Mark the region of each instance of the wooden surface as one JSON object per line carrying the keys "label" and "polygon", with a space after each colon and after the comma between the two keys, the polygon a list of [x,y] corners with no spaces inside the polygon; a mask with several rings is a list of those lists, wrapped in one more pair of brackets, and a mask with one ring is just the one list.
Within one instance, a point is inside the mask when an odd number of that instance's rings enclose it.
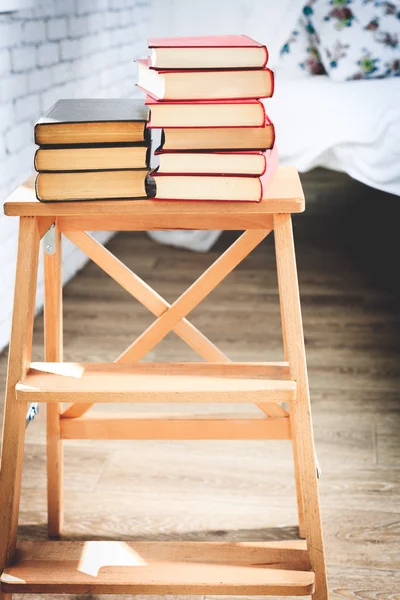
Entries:
{"label": "wooden surface", "polygon": [[[387,197],[355,183],[341,174],[318,171],[304,176],[307,211],[294,219],[296,245],[317,454],[323,471],[320,490],[331,600],[398,600],[400,572],[398,529],[400,499],[400,414],[398,396],[400,377],[400,336],[399,297],[394,297],[383,287],[382,266],[391,264],[390,274],[393,281],[393,254],[386,253],[387,228],[360,228],[360,214],[376,223],[376,205],[386,206]],[[297,535],[297,513],[290,441],[112,441],[65,440],[65,539],[176,540],[234,541],[291,539]],[[283,360],[273,239],[271,235],[190,316],[192,323],[215,341],[232,360]],[[91,263],[64,289],[64,358],[68,361],[112,361],[155,317]],[[236,236],[228,232],[208,255],[200,255],[155,245],[143,234],[122,234],[110,241],[109,248],[171,304]],[[21,539],[43,540],[47,538],[45,412],[42,406],[36,420],[27,428],[19,532]],[[149,355],[150,360],[196,360],[196,355],[172,333]],[[36,318],[33,359],[43,361],[43,317]],[[157,406],[123,405],[131,416],[168,409]],[[257,416],[256,409],[238,404],[225,407],[228,414]],[[0,385],[4,391],[7,353],[0,356]],[[190,405],[187,410],[211,416],[211,405]],[[94,415],[109,408],[104,405],[91,409]],[[176,405],[177,415],[186,409]],[[33,593],[28,600],[38,600]]]}
{"label": "wooden surface", "polygon": [[8,563],[14,553],[16,541],[24,451],[25,423],[26,408],[16,402],[16,382],[24,376],[31,359],[39,246],[40,236],[37,220],[27,217],[21,219],[19,230],[14,308],[11,334],[3,428],[0,479],[0,570]]}
{"label": "wooden surface", "polygon": [[1,577],[2,587],[6,592],[76,593],[187,594],[201,595],[205,593],[224,594],[301,596],[308,595],[313,591],[314,574],[308,571],[307,553],[299,543],[284,542],[260,544],[193,543],[138,542],[134,543],[98,541],[83,542],[51,542],[43,545],[28,542],[18,550],[14,565],[7,568]]}
{"label": "wooden surface", "polygon": [[310,401],[310,397],[298,281],[291,216],[279,214],[274,216],[274,229],[276,258],[284,333],[284,343],[290,368],[291,379],[296,380],[296,401],[291,404],[291,419],[292,435],[296,440],[295,453],[298,463],[298,475],[302,499],[302,511],[304,508],[304,531],[308,544],[311,569],[315,572],[315,593],[312,597],[318,600],[328,600],[324,544],[320,509],[316,459]]}
{"label": "wooden surface", "polygon": [[236,365],[236,373],[228,377],[223,373],[224,364],[215,375],[206,363],[193,363],[173,365],[153,363],[142,366],[141,363],[129,365],[122,364],[64,363],[33,363],[25,376],[17,385],[17,399],[26,402],[74,402],[78,403],[97,402],[196,402],[226,403],[289,402],[295,398],[296,385],[295,381],[264,379],[261,375],[252,376],[252,370]]}
{"label": "wooden surface", "polygon": [[289,417],[278,417],[266,418],[255,414],[242,415],[238,418],[236,414],[213,414],[207,417],[203,414],[197,415],[162,414],[157,416],[153,414],[134,416],[130,414],[98,415],[89,413],[79,418],[61,418],[61,438],[66,439],[103,439],[110,440],[114,439],[169,440],[208,440],[291,439],[291,431]]}
{"label": "wooden surface", "polygon": [[[62,308],[62,242],[60,233],[56,228],[55,233],[55,246],[53,254],[44,253],[44,283],[45,289],[44,312],[44,331],[45,361],[56,361],[61,362],[63,358],[63,331]],[[62,527],[63,517],[63,444],[60,434],[60,418],[63,408],[62,403],[53,403],[46,406],[47,416],[47,470],[48,484],[47,488],[48,508],[48,528],[49,536],[59,536]]]}
{"label": "wooden surface", "polygon": [[[266,197],[261,203],[219,202],[202,202],[154,201],[150,200],[78,202],[41,203],[36,199],[33,187],[33,179],[29,180],[9,197],[4,206],[5,214],[10,216],[21,215],[29,215],[83,217],[93,215],[98,219],[98,215],[109,216],[122,214],[134,217],[137,228],[149,227],[151,222],[157,223],[160,230],[170,222],[172,227],[195,227],[197,222],[197,228],[209,228],[211,219],[216,219],[216,226],[227,229],[241,229],[250,228],[252,224],[261,228],[266,224],[259,219],[274,212],[302,212],[304,208],[304,197],[296,170],[292,166],[280,167],[268,188]],[[240,219],[245,219],[246,227],[237,226]],[[116,230],[121,225],[115,224]]]}

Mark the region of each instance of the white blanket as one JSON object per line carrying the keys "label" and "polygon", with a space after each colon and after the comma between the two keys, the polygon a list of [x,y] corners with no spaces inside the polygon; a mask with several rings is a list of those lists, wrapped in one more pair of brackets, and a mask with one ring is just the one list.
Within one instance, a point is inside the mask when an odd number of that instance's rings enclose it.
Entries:
{"label": "white blanket", "polygon": [[306,171],[316,166],[322,166],[347,172],[352,177],[375,188],[400,196],[400,78],[380,79],[337,83],[324,76],[293,78],[280,74],[278,67],[274,98],[265,101],[266,108],[276,126],[277,143],[282,163],[295,164],[300,171]]}

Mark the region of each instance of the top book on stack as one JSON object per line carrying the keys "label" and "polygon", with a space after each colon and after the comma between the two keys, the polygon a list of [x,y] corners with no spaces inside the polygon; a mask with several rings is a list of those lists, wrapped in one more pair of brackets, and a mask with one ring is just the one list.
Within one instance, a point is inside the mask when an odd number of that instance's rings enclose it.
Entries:
{"label": "top book on stack", "polygon": [[147,128],[148,110],[140,101],[129,99],[101,99],[62,99],[57,101],[35,125],[34,131],[35,143],[40,146],[77,145],[115,144],[130,143],[149,143]]}
{"label": "top book on stack", "polygon": [[138,86],[159,101],[202,100],[227,100],[271,97],[274,89],[274,80],[272,71],[266,67],[268,53],[265,46],[244,35],[230,35],[226,36],[215,36],[156,39],[149,39],[150,57],[138,61]]}

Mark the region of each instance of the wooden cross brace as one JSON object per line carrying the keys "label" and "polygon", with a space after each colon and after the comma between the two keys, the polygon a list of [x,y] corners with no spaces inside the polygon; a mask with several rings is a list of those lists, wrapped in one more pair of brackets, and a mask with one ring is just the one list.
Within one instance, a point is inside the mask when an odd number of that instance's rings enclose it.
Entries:
{"label": "wooden cross brace", "polygon": [[[242,234],[196,281],[171,305],[166,301],[161,296],[86,232],[67,232],[63,234],[78,247],[101,268],[155,315],[157,318],[114,362],[128,364],[140,360],[172,330],[203,358],[210,362],[230,362],[228,358],[205,336],[187,320],[186,316],[271,232],[270,230],[249,230]],[[63,418],[74,418],[82,416],[93,404],[73,403],[62,414]],[[264,404],[259,407],[269,416],[287,416],[287,412],[278,404]]]}

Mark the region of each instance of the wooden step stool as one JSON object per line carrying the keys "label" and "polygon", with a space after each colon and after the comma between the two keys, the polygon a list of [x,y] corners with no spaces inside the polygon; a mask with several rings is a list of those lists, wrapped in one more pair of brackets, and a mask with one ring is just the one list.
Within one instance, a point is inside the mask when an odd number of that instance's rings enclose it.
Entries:
{"label": "wooden step stool", "polygon": [[[5,204],[5,214],[20,217],[20,228],[13,318],[8,371],[0,480],[0,569],[3,600],[13,593],[132,594],[189,594],[313,596],[318,600],[327,600],[327,587],[309,394],[291,218],[291,213],[304,211],[304,198],[296,169],[282,166],[268,189],[268,198],[259,203],[112,201],[61,203],[36,202],[31,183],[20,187]],[[293,439],[300,534],[306,540],[258,543],[144,542],[16,542],[27,403],[47,402],[48,524],[50,537],[60,535],[63,516],[63,439]],[[285,357],[285,363],[233,363],[186,318],[189,313],[274,229]],[[62,363],[61,233],[77,245],[80,249],[157,317],[151,326],[112,364]],[[242,230],[246,231],[171,305],[88,234],[88,230],[133,231],[180,228]],[[203,402],[254,403],[263,411],[265,418],[230,416],[141,416],[129,417],[85,414],[95,402]],[[45,363],[31,363],[31,353],[39,243],[45,235]],[[138,362],[173,329],[206,362],[192,363],[144,363]],[[280,403],[289,403],[289,413]]]}

